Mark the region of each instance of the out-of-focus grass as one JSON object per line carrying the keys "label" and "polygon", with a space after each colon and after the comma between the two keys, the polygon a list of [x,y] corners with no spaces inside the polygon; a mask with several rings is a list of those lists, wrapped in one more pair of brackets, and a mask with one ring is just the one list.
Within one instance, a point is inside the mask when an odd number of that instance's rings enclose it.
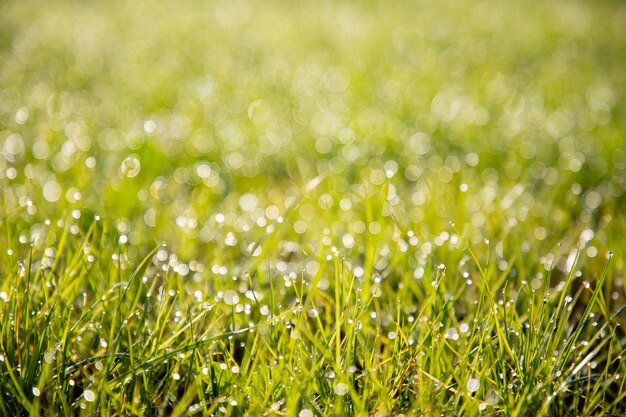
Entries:
{"label": "out-of-focus grass", "polygon": [[95,2],[61,1],[44,5],[34,2],[5,2],[0,5],[0,258],[2,333],[0,379],[4,393],[0,408],[4,414],[94,414],[278,414],[299,415],[476,413],[566,415],[624,412],[623,304],[626,161],[626,8],[618,2],[556,1],[386,2]]}

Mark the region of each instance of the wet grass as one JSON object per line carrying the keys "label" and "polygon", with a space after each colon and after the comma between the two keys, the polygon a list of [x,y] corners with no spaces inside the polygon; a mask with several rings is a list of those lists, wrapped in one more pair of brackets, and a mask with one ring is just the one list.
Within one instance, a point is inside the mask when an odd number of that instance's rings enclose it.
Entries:
{"label": "wet grass", "polygon": [[564,416],[623,415],[626,411],[624,245],[626,187],[625,116],[626,10],[619,2],[415,2],[382,3],[190,2],[184,4],[62,1],[44,6],[23,1],[0,4],[0,401],[0,415],[185,415],[392,416],[443,415]]}
{"label": "wet grass", "polygon": [[[622,308],[611,312],[603,290],[612,270],[611,260],[588,282],[581,282],[576,258],[569,272],[547,277],[539,283],[523,275],[511,280],[510,269],[501,272],[487,254],[477,256],[471,246],[463,242],[443,250],[445,263],[427,266],[421,280],[400,267],[384,279],[376,272],[370,280],[355,276],[354,267],[337,253],[320,259],[316,274],[277,274],[265,257],[259,255],[242,276],[211,276],[190,280],[174,271],[181,265],[159,245],[135,266],[115,262],[127,255],[128,247],[110,239],[100,221],[55,247],[55,265],[42,269],[44,254],[31,247],[24,263],[16,263],[6,276],[2,308],[2,385],[5,393],[0,404],[4,414],[161,415],[260,414],[323,415],[493,413],[508,415],[586,415],[621,412],[624,398]],[[402,265],[410,255],[410,251],[390,256],[390,263]]]}

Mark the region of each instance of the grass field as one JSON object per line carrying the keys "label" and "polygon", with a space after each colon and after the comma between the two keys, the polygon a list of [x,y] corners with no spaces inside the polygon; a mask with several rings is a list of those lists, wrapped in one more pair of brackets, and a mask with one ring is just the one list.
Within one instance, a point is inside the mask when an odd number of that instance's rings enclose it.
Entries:
{"label": "grass field", "polygon": [[626,7],[619,1],[324,1],[63,1],[3,1],[0,10],[0,416],[159,416],[416,416],[427,415],[558,416],[624,415],[626,411],[626,290],[624,286],[626,240]]}

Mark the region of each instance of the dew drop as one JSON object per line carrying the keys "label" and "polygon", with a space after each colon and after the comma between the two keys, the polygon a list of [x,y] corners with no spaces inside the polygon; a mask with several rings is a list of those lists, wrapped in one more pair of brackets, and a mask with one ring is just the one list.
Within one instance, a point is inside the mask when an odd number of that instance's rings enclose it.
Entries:
{"label": "dew drop", "polygon": [[314,415],[312,411],[308,409],[303,409],[299,412],[298,417],[313,417]]}
{"label": "dew drop", "polygon": [[131,178],[135,177],[139,174],[141,167],[140,161],[136,155],[130,155],[123,160],[120,169],[123,175],[128,178]]}
{"label": "dew drop", "polygon": [[378,298],[381,297],[382,293],[382,289],[378,286],[373,286],[371,290],[372,295],[374,298]]}
{"label": "dew drop", "polygon": [[466,385],[467,389],[469,393],[472,393],[477,392],[480,386],[480,380],[474,377],[469,379]]}
{"label": "dew drop", "polygon": [[238,303],[239,301],[238,293],[232,290],[228,290],[224,292],[223,298],[226,304],[229,305],[234,305]]}
{"label": "dew drop", "polygon": [[342,383],[337,383],[334,387],[334,391],[336,395],[342,396],[346,395],[348,391],[348,387],[346,384]]}
{"label": "dew drop", "polygon": [[84,398],[87,402],[91,402],[95,401],[95,394],[93,391],[88,389],[89,390],[85,390],[83,394]]}

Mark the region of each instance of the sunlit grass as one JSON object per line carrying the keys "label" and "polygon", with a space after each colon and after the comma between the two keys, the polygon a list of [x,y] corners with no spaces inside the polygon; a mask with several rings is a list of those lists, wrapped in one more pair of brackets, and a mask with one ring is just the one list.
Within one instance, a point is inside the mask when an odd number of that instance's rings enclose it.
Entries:
{"label": "sunlit grass", "polygon": [[[248,257],[251,266],[243,276],[190,280],[175,271],[180,266],[161,244],[132,269],[117,262],[127,254],[127,246],[111,242],[98,221],[80,236],[56,247],[54,266],[40,267],[45,255],[32,248],[25,264],[16,265],[6,278],[3,296],[2,369],[3,386],[7,393],[0,404],[6,414],[47,410],[52,413],[119,414],[220,414],[305,413],[308,409],[314,415],[388,413],[420,414],[497,412],[509,415],[580,413],[584,415],[619,410],[624,395],[620,313],[609,311],[602,291],[611,263],[589,283],[580,281],[575,259],[569,272],[554,288],[548,280],[512,279],[492,265],[496,257],[477,258],[470,245],[448,249],[444,262],[462,256],[459,266],[429,265],[420,279],[400,268],[384,279],[376,272],[370,280],[355,276],[355,268],[337,254],[319,259],[319,268],[312,277],[304,271],[283,276]],[[401,264],[406,255],[393,255],[392,262]]]}
{"label": "sunlit grass", "polygon": [[44,6],[33,2],[3,2],[0,9],[0,415],[285,415],[302,417],[336,415],[622,415],[625,411],[624,256],[626,169],[625,115],[626,9],[617,2],[399,2],[309,3],[229,1],[175,3],[58,1]]}

